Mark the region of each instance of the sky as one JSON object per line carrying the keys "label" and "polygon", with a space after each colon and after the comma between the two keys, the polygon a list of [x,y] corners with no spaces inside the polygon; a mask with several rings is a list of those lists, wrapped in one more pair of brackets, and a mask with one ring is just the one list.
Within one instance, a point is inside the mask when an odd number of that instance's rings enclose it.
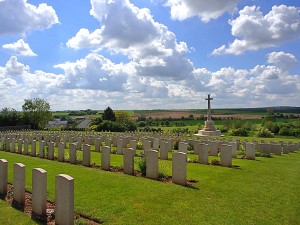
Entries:
{"label": "sky", "polygon": [[109,106],[114,110],[149,109],[203,109],[207,107],[205,97],[209,94],[213,97],[212,108],[242,108],[280,106],[300,106],[300,0],[292,0],[139,0],[0,0],[0,108],[8,107],[21,110],[25,99],[41,98],[50,103],[52,111],[89,109],[102,110]]}

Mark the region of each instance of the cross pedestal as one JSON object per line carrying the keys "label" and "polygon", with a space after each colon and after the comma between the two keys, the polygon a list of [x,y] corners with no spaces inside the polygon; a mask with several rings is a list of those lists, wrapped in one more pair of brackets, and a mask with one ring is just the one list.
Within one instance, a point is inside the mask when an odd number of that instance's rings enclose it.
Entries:
{"label": "cross pedestal", "polygon": [[206,119],[205,124],[205,125],[203,129],[198,131],[198,135],[197,133],[196,136],[219,136],[221,135],[221,131],[220,130],[216,130],[215,125],[214,127],[214,122],[212,121],[211,114],[211,105],[210,101],[214,99],[210,97],[210,94],[208,94],[208,98],[205,98],[208,102],[207,121]]}

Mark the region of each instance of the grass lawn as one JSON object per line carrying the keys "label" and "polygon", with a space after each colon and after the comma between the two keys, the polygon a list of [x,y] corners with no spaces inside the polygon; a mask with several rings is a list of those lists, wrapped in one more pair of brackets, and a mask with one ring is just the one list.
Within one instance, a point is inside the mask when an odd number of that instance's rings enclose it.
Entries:
{"label": "grass lawn", "polygon": [[[255,161],[250,161],[234,158],[233,163],[237,168],[226,168],[218,166],[204,165],[193,163],[188,163],[188,179],[199,181],[190,187],[184,187],[170,183],[165,183],[144,178],[126,175],[116,172],[108,172],[93,168],[87,168],[80,165],[75,165],[0,151],[0,157],[9,161],[9,181],[12,182],[12,163],[21,162],[26,165],[26,188],[31,191],[31,174],[32,168],[40,167],[48,171],[48,199],[53,201],[55,197],[55,175],[64,173],[74,177],[75,181],[75,212],[103,221],[106,224],[258,224],[283,225],[300,224],[300,152],[271,158],[259,158]],[[13,209],[7,208],[4,201],[0,200],[1,212],[8,212],[0,214],[0,224],[30,224],[22,215]],[[171,176],[171,161],[160,160],[160,170]],[[116,155],[111,155],[111,165],[122,166],[122,156]],[[92,162],[99,166],[101,157],[100,153],[92,152]],[[12,222],[8,222],[8,217],[15,218]]]}
{"label": "grass lawn", "polygon": [[23,224],[30,225],[39,224],[31,219],[30,217],[26,215],[22,212],[12,207],[7,203],[1,199],[0,202],[0,224],[7,225],[12,225],[12,224],[16,225]]}

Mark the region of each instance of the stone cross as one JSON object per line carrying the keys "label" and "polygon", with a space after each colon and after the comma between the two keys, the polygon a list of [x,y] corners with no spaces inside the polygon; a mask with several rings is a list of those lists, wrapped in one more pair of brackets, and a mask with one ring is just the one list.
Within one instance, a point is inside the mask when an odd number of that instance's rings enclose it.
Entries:
{"label": "stone cross", "polygon": [[213,100],[213,98],[210,98],[210,94],[208,94],[208,98],[206,98],[204,99],[208,101],[208,105],[207,118],[208,121],[211,120],[211,107],[210,100]]}

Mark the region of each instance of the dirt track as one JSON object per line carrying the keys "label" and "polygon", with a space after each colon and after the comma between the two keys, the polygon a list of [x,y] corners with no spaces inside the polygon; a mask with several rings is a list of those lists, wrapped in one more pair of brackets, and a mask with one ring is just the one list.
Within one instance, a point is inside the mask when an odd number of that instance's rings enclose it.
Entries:
{"label": "dirt track", "polygon": [[[192,114],[194,117],[195,118],[200,116],[204,114],[193,113],[182,111],[184,112],[177,111],[173,111],[175,112],[161,112],[153,113],[141,114],[137,114],[132,117],[133,119],[137,119],[139,117],[143,116],[147,118],[151,117],[154,118],[161,118],[159,119],[166,118],[170,118],[168,117],[175,118],[179,118],[183,117],[187,118],[188,117]],[[248,114],[213,114],[212,116],[215,118],[225,118],[229,117],[231,118],[250,119],[259,119],[263,116],[258,115]],[[203,116],[206,117],[206,114]]]}

